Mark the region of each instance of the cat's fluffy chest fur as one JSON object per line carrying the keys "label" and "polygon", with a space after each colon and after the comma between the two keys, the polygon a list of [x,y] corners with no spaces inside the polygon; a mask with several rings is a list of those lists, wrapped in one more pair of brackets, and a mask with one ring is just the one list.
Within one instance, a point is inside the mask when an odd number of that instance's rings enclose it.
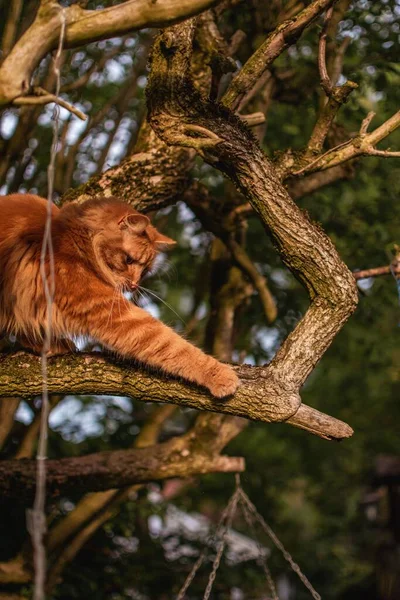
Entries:
{"label": "cat's fluffy chest fur", "polygon": [[[78,205],[68,205],[60,210],[53,206],[52,219],[55,288],[52,318],[52,351],[56,353],[71,348],[71,336],[88,335],[126,358],[133,358],[206,387],[218,398],[234,393],[239,381],[231,368],[206,355],[142,309],[127,301],[122,292],[136,289],[142,277],[151,266],[158,251],[175,243],[152,226],[148,218],[116,198],[100,198]],[[0,333],[15,334],[23,345],[37,351],[41,348],[46,320],[46,303],[40,271],[40,256],[46,218],[47,203],[37,196],[16,194],[0,197]],[[50,275],[50,263],[46,261],[46,271]]]}

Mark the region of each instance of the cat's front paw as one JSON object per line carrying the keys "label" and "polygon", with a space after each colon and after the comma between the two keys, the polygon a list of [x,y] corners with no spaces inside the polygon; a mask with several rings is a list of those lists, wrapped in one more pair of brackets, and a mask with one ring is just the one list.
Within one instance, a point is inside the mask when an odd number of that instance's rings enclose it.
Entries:
{"label": "cat's front paw", "polygon": [[214,368],[209,377],[206,384],[212,395],[218,398],[222,398],[234,394],[239,384],[239,380],[237,376],[230,366],[218,362],[218,369]]}

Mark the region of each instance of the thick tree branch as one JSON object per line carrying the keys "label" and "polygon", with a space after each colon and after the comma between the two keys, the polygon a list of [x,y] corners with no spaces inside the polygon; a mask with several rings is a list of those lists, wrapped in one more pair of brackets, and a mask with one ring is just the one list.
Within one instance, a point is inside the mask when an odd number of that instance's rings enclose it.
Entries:
{"label": "thick tree branch", "polygon": [[[219,472],[235,472],[244,470],[244,462],[242,458],[223,456],[219,455],[218,449],[220,442],[219,438],[209,439],[207,447],[197,443],[196,433],[190,432],[184,436],[153,446],[149,449],[145,448],[98,453],[81,457],[55,460],[48,460],[46,464],[46,474],[47,492],[51,497],[85,490],[97,491],[123,487],[136,483],[142,483],[174,477],[185,477],[200,473]],[[27,500],[33,497],[36,484],[36,460],[13,460],[0,462],[0,478],[3,497]]]}
{"label": "thick tree branch", "polygon": [[97,196],[112,195],[123,198],[139,211],[146,212],[162,208],[179,200],[191,181],[189,173],[196,155],[194,151],[186,148],[168,148],[166,144],[159,139],[146,122],[141,130],[135,152],[122,161],[119,165],[108,170],[99,176],[95,176],[83,185],[71,190],[63,196],[63,202],[81,202]]}
{"label": "thick tree branch", "polygon": [[[50,358],[48,362],[48,384],[50,393],[124,395],[143,401],[170,403],[202,410],[244,417],[252,420],[265,422],[288,421],[297,413],[300,403],[298,393],[292,393],[292,382],[278,381],[274,365],[263,367],[242,366],[235,368],[241,380],[241,386],[233,397],[222,401],[216,401],[206,392],[197,387],[140,370],[130,365],[105,358],[97,353],[59,356]],[[42,383],[40,357],[22,352],[13,354],[0,355],[0,397],[10,396],[11,393],[22,398],[30,398],[41,393]],[[352,430],[348,425],[326,415],[328,424],[321,429],[318,424],[320,420],[316,410],[315,420],[311,409],[309,421],[303,421],[301,414],[296,418],[305,426],[309,425],[316,435],[326,439],[342,439],[352,435]]]}
{"label": "thick tree branch", "polygon": [[[192,86],[189,75],[190,58],[194,28],[192,23],[188,22],[182,25],[169,28],[156,40],[152,56],[152,68],[148,88],[149,121],[162,139],[168,143],[198,148],[203,140],[207,140],[206,154],[207,160],[231,178],[257,211],[274,241],[277,249],[285,263],[303,283],[309,292],[312,303],[306,314],[284,343],[268,368],[278,389],[289,390],[296,394],[337,333],[353,311],[357,303],[357,292],[354,279],[339,257],[328,237],[303,214],[290,198],[280,182],[271,163],[263,154],[246,128],[231,112],[199,96]],[[216,141],[211,150],[207,141],[212,139]]]}
{"label": "thick tree branch", "polygon": [[216,4],[219,0],[158,0],[154,3],[150,0],[131,0],[100,10],[86,10],[75,4],[63,9],[56,0],[46,2],[41,2],[34,22],[15,45],[0,67],[0,106],[9,104],[16,98],[29,93],[33,72],[45,55],[56,47],[60,32],[62,13],[66,22],[65,40],[64,48],[71,48],[99,40],[105,39],[148,27],[162,27],[197,14]]}

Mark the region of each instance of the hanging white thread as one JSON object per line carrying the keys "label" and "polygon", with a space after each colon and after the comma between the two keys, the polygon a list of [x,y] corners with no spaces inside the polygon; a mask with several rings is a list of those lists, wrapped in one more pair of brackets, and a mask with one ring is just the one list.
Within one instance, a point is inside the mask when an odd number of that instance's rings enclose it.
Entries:
{"label": "hanging white thread", "polygon": [[[27,517],[28,529],[31,535],[33,549],[34,569],[34,585],[33,600],[45,600],[46,564],[46,553],[44,538],[47,529],[46,524],[45,506],[46,494],[46,469],[49,405],[47,371],[47,355],[51,347],[52,329],[52,315],[55,286],[54,269],[54,257],[51,233],[55,166],[55,162],[58,148],[59,126],[59,107],[56,103],[53,110],[53,133],[49,164],[47,172],[48,180],[47,214],[40,259],[40,269],[46,301],[46,321],[44,331],[44,338],[41,357],[42,377],[42,397],[40,430],[37,457],[36,490],[33,509],[28,512]],[[62,8],[60,13],[61,23],[58,47],[54,60],[54,72],[56,79],[56,89],[55,94],[58,98],[60,91],[60,60],[65,37],[66,19],[65,12]],[[47,259],[49,267],[49,279],[46,266]]]}

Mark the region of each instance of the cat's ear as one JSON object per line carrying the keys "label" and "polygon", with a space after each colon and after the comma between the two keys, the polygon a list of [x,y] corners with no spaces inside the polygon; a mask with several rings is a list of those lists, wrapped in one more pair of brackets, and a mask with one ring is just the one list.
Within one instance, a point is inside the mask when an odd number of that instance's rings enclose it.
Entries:
{"label": "cat's ear", "polygon": [[129,231],[137,235],[139,235],[144,232],[149,225],[150,221],[148,217],[144,215],[140,214],[128,214],[119,221],[119,225],[121,229],[129,229]]}
{"label": "cat's ear", "polygon": [[177,242],[170,238],[162,234],[157,231],[156,233],[156,237],[154,241],[154,242],[159,250],[167,250],[174,246]]}

